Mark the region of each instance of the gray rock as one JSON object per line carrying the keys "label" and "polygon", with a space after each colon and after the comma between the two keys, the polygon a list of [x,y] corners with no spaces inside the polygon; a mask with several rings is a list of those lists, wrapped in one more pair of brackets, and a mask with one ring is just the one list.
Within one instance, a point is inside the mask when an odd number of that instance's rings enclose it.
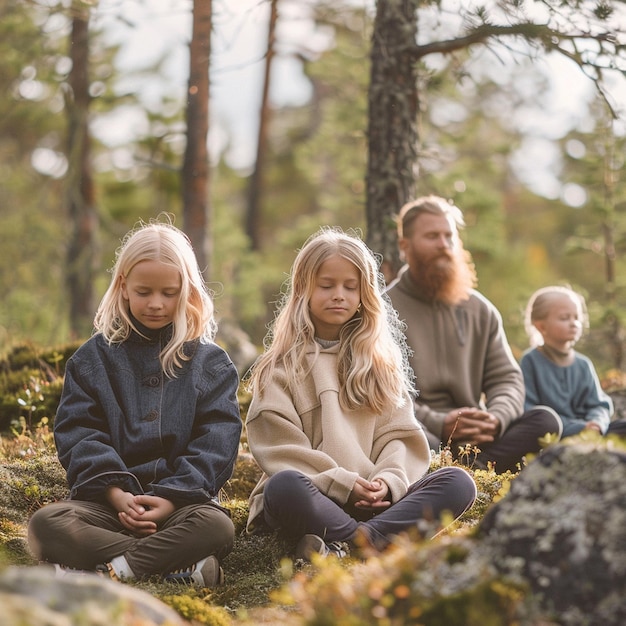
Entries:
{"label": "gray rock", "polygon": [[515,478],[506,497],[490,508],[481,523],[479,536],[491,555],[492,562],[503,576],[521,578],[529,583],[534,598],[541,610],[558,617],[558,623],[567,626],[623,626],[626,622],[626,453],[611,449],[611,442],[553,446],[547,449]]}
{"label": "gray rock", "polygon": [[118,626],[190,626],[175,611],[149,594],[125,584],[109,580],[94,574],[73,575],[55,579],[54,568],[46,566],[29,567],[8,567],[0,572],[0,626]]}

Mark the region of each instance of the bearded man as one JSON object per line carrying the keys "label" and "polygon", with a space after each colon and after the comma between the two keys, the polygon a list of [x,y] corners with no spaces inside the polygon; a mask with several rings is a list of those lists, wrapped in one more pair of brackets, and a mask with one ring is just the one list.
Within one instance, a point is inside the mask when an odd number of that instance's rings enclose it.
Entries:
{"label": "bearded man", "polygon": [[458,207],[438,196],[427,196],[405,204],[398,216],[399,247],[405,265],[388,288],[388,293],[400,317],[406,324],[407,343],[412,351],[411,361],[419,394],[415,401],[415,415],[424,427],[432,449],[449,446],[455,458],[477,467],[486,467],[490,461],[497,472],[516,471],[522,468],[525,454],[540,452],[542,438],[551,433],[558,440],[562,431],[562,423],[556,412],[541,406],[524,413],[524,385],[521,370],[512,353],[503,327],[501,315],[493,304],[475,289],[477,282],[474,265],[459,236],[459,229],[464,227],[463,215]]}

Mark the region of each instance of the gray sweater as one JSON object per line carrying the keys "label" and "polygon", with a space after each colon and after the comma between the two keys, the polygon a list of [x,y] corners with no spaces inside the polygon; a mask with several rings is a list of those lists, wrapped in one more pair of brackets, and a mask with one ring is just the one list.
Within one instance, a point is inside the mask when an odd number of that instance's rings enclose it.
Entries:
{"label": "gray sweater", "polygon": [[510,349],[503,326],[501,316],[493,304],[477,291],[472,290],[468,299],[455,306],[423,299],[405,266],[388,289],[388,294],[401,319],[407,324],[406,334],[408,343],[413,352],[411,360],[419,393],[415,407],[417,419],[432,433],[441,439],[444,416],[452,410],[463,407],[480,407],[494,414],[501,423],[501,433],[522,414],[525,390],[521,371]]}

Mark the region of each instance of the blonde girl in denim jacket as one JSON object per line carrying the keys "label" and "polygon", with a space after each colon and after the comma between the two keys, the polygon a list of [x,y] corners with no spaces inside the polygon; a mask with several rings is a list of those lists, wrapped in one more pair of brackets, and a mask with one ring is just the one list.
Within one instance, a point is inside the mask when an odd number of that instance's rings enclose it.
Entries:
{"label": "blonde girl in denim jacket", "polygon": [[28,539],[32,551],[41,561],[54,564],[60,575],[85,571],[104,572],[119,580],[154,576],[211,587],[221,582],[223,573],[219,562],[232,550],[235,530],[227,512],[218,504],[219,491],[232,474],[242,428],[237,398],[238,374],[228,355],[214,343],[216,328],[214,309],[188,238],[170,223],[156,222],[141,225],[126,236],[116,256],[111,282],[95,315],[95,333],[67,362],[63,391],[53,427],[58,456],[66,472],[70,492],[68,500],[51,503],[36,511],[29,522]]}

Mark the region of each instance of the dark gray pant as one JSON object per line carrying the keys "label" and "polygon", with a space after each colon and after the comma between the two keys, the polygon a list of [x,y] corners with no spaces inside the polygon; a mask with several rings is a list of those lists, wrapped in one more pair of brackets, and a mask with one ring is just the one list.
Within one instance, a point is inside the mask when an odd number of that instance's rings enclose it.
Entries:
{"label": "dark gray pant", "polygon": [[39,560],[62,564],[77,569],[93,570],[97,565],[106,563],[116,556],[123,555],[134,573],[138,578],[155,574],[163,575],[178,569],[187,567],[210,555],[216,555],[219,561],[232,550],[234,539],[234,526],[228,515],[223,511],[209,504],[197,504],[184,506],[178,509],[162,523],[156,533],[142,538],[131,536],[119,522],[115,511],[110,507],[98,503],[74,500],[66,500],[48,504],[34,513],[28,525],[28,542],[33,553]]}
{"label": "dark gray pant", "polygon": [[362,529],[375,546],[381,549],[388,544],[392,536],[411,529],[417,529],[419,520],[438,522],[445,510],[455,519],[471,507],[476,497],[476,486],[468,472],[458,467],[447,467],[432,472],[410,486],[405,496],[382,512],[375,514],[348,506],[343,507],[322,493],[309,478],[294,470],[285,470],[277,473],[268,480],[264,489],[264,518],[270,528],[279,530],[288,536],[298,538],[306,534],[316,534],[328,542],[337,541],[353,541]]}

